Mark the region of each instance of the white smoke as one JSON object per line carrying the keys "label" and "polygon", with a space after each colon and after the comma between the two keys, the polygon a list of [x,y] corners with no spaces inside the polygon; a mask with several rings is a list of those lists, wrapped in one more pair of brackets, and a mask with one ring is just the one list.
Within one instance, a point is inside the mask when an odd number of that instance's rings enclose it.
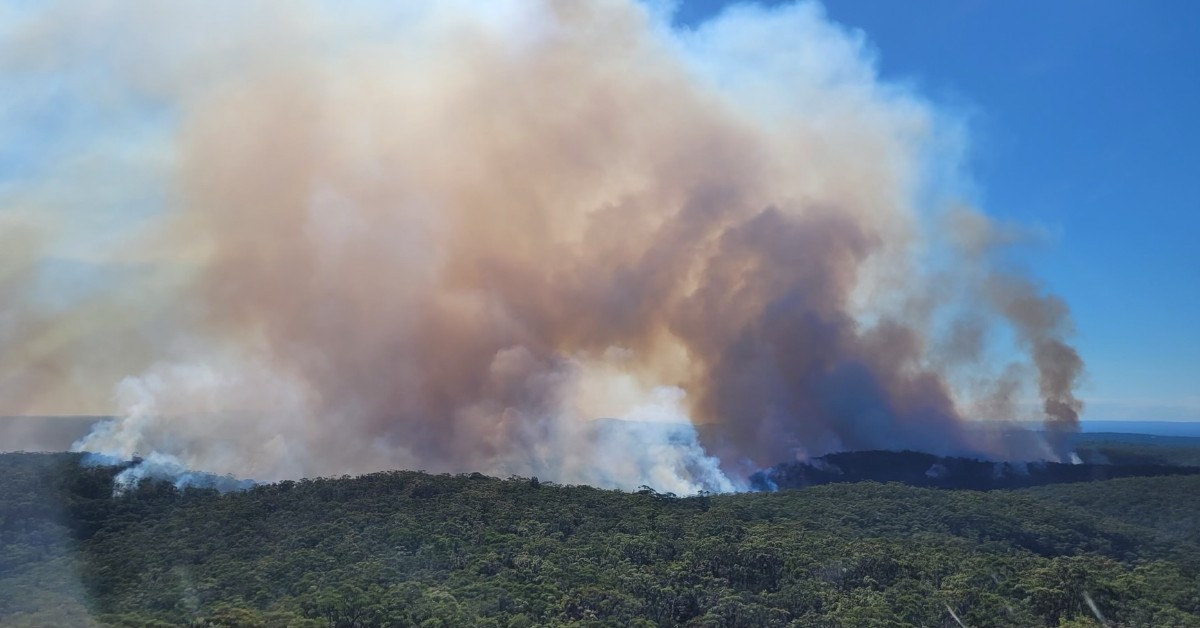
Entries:
{"label": "white smoke", "polygon": [[[738,5],[692,31],[671,27],[669,11],[627,0],[331,4],[311,2],[196,5],[101,1],[73,11],[52,3],[23,12],[0,47],[0,85],[24,85],[35,98],[0,115],[0,124],[18,124],[59,101],[85,121],[46,131],[69,159],[0,181],[0,198],[15,220],[38,224],[48,237],[2,253],[0,291],[23,308],[0,319],[0,387],[20,412],[61,413],[61,403],[102,405],[114,390],[117,419],[94,430],[76,448],[126,457],[138,452],[190,468],[265,480],[399,468],[533,475],[558,481],[630,488],[645,484],[680,493],[737,488],[747,472],[784,460],[847,448],[906,448],[1006,456],[1009,446],[969,430],[961,410],[976,401],[951,387],[948,369],[986,369],[986,351],[960,351],[944,360],[931,321],[968,300],[978,324],[1015,327],[1023,364],[975,387],[997,408],[1034,373],[1056,429],[1068,430],[1080,407],[1072,392],[1083,364],[1061,337],[1070,331],[1065,306],[1022,282],[1005,299],[931,290],[921,254],[946,243],[944,233],[925,235],[923,214],[951,201],[943,185],[961,157],[960,126],[916,95],[879,79],[863,35],[832,24],[815,2],[767,8]],[[46,259],[73,255],[82,263],[133,268],[54,309],[32,297]],[[987,254],[959,251],[974,275],[990,276]],[[981,214],[972,239],[996,245]]]}

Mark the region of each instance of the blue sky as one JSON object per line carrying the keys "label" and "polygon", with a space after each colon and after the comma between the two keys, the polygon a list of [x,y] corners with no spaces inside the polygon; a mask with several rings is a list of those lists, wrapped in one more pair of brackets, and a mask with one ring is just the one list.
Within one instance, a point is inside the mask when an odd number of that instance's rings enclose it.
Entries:
{"label": "blue sky", "polygon": [[[1026,252],[1026,265],[1072,305],[1078,331],[1077,342],[1089,368],[1082,394],[1090,402],[1084,418],[1200,419],[1200,155],[1200,38],[1200,2],[1122,2],[1114,0],[907,2],[828,0],[824,3],[830,19],[863,32],[877,53],[881,77],[909,84],[939,105],[968,115],[971,143],[968,165],[978,202],[989,215],[1033,226],[1052,235],[1047,244]],[[684,0],[676,17],[684,25],[703,21],[727,3],[717,0]]]}

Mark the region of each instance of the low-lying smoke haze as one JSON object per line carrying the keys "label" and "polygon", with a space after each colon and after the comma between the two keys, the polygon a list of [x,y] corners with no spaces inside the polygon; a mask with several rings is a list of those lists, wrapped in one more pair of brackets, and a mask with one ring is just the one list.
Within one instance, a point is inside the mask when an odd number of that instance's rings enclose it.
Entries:
{"label": "low-lying smoke haze", "polygon": [[30,95],[8,103],[0,125],[36,122],[40,108],[61,101],[72,115],[48,125],[53,158],[0,179],[5,245],[0,254],[0,413],[114,413],[76,447],[111,455],[155,452],[195,469],[262,479],[402,468],[535,475],[564,482],[682,491],[739,489],[750,472],[776,463],[845,449],[894,448],[1026,458],[1054,455],[1055,442],[1016,445],[974,425],[967,417],[1020,419],[1023,399],[1039,396],[1054,434],[1076,428],[1081,360],[1065,339],[1071,331],[1067,306],[1000,260],[1013,231],[958,205],[964,140],[962,123],[904,87],[880,81],[863,35],[830,23],[816,3],[766,9],[739,5],[692,31],[672,27],[668,9],[629,0],[507,1],[416,3],[223,2],[192,6],[124,1],[14,9],[0,44],[0,73]]}

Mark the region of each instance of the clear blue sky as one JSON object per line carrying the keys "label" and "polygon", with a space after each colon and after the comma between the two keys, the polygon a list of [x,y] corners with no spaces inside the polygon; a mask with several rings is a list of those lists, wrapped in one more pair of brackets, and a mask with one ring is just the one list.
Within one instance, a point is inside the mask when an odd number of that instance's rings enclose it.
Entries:
{"label": "clear blue sky", "polygon": [[[1078,329],[1078,345],[1089,367],[1082,394],[1090,402],[1084,418],[1175,419],[1200,420],[1200,39],[1200,2],[1146,2],[1134,0],[994,0],[930,1],[827,0],[824,4],[830,19],[863,32],[877,53],[882,78],[909,83],[936,103],[970,113],[972,145],[969,165],[983,209],[990,215],[1042,228],[1055,236],[1049,245],[1032,252],[1027,266],[1072,305]],[[704,20],[727,3],[721,0],[683,0],[676,18],[684,25]]]}

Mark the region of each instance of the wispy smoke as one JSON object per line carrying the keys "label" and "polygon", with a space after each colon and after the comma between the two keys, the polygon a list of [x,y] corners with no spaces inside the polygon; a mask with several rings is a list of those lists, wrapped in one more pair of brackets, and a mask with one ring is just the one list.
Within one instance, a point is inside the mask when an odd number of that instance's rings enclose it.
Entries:
{"label": "wispy smoke", "polygon": [[[754,469],[790,459],[852,448],[914,448],[940,453],[1010,453],[963,419],[967,408],[1021,391],[1019,364],[959,388],[954,372],[990,373],[987,328],[1005,322],[1033,363],[1046,414],[1056,429],[1071,429],[1081,406],[1073,394],[1082,363],[1063,338],[1069,331],[1065,306],[1017,275],[991,270],[987,255],[960,244],[956,255],[987,280],[989,302],[943,341],[937,322],[962,309],[963,293],[939,290],[920,254],[954,240],[927,222],[917,199],[953,200],[933,185],[958,166],[959,127],[915,95],[879,80],[862,37],[828,22],[818,5],[733,9],[695,30],[674,29],[666,12],[637,2],[505,0],[485,3],[227,3],[191,8],[146,2],[96,3],[83,12],[52,7],[24,12],[0,54],[0,76],[27,87],[58,82],[41,100],[64,99],[86,119],[46,130],[70,158],[72,181],[54,164],[3,180],[0,193],[17,220],[59,216],[49,245],[3,251],[5,265],[37,279],[41,261],[75,252],[89,264],[129,269],[65,305],[26,313],[27,284],[0,276],[6,302],[0,389],[21,388],[14,411],[45,410],[66,390],[114,392],[120,418],[93,431],[78,447],[118,455],[157,452],[192,468],[264,479],[398,467],[536,475],[561,481],[678,491],[729,490]],[[114,213],[118,235],[88,237],[90,203],[133,208]],[[1003,246],[996,227],[974,213],[975,248]],[[50,376],[26,377],[39,364],[51,365]]]}
{"label": "wispy smoke", "polygon": [[91,453],[85,454],[81,461],[86,466],[97,466],[124,467],[112,478],[113,495],[119,495],[138,488],[144,480],[169,481],[178,489],[191,488],[213,489],[223,492],[246,490],[254,486],[254,481],[194,471],[182,465],[178,459],[172,455],[155,452],[145,458],[135,457],[130,461],[107,455]]}
{"label": "wispy smoke", "polygon": [[[1032,359],[1047,432],[1060,456],[1065,456],[1063,435],[1076,430],[1083,403],[1074,393],[1083,375],[1084,364],[1076,350],[1065,341],[1074,330],[1068,307],[1060,297],[1044,292],[1028,277],[988,265],[985,261],[1008,244],[1021,240],[1024,236],[1016,229],[998,226],[977,212],[960,209],[949,215],[949,227],[967,263],[985,272],[973,276],[981,296],[979,300],[1010,325],[1019,344]],[[1015,393],[1017,384],[1012,369],[995,383],[998,396],[1008,399]]]}

